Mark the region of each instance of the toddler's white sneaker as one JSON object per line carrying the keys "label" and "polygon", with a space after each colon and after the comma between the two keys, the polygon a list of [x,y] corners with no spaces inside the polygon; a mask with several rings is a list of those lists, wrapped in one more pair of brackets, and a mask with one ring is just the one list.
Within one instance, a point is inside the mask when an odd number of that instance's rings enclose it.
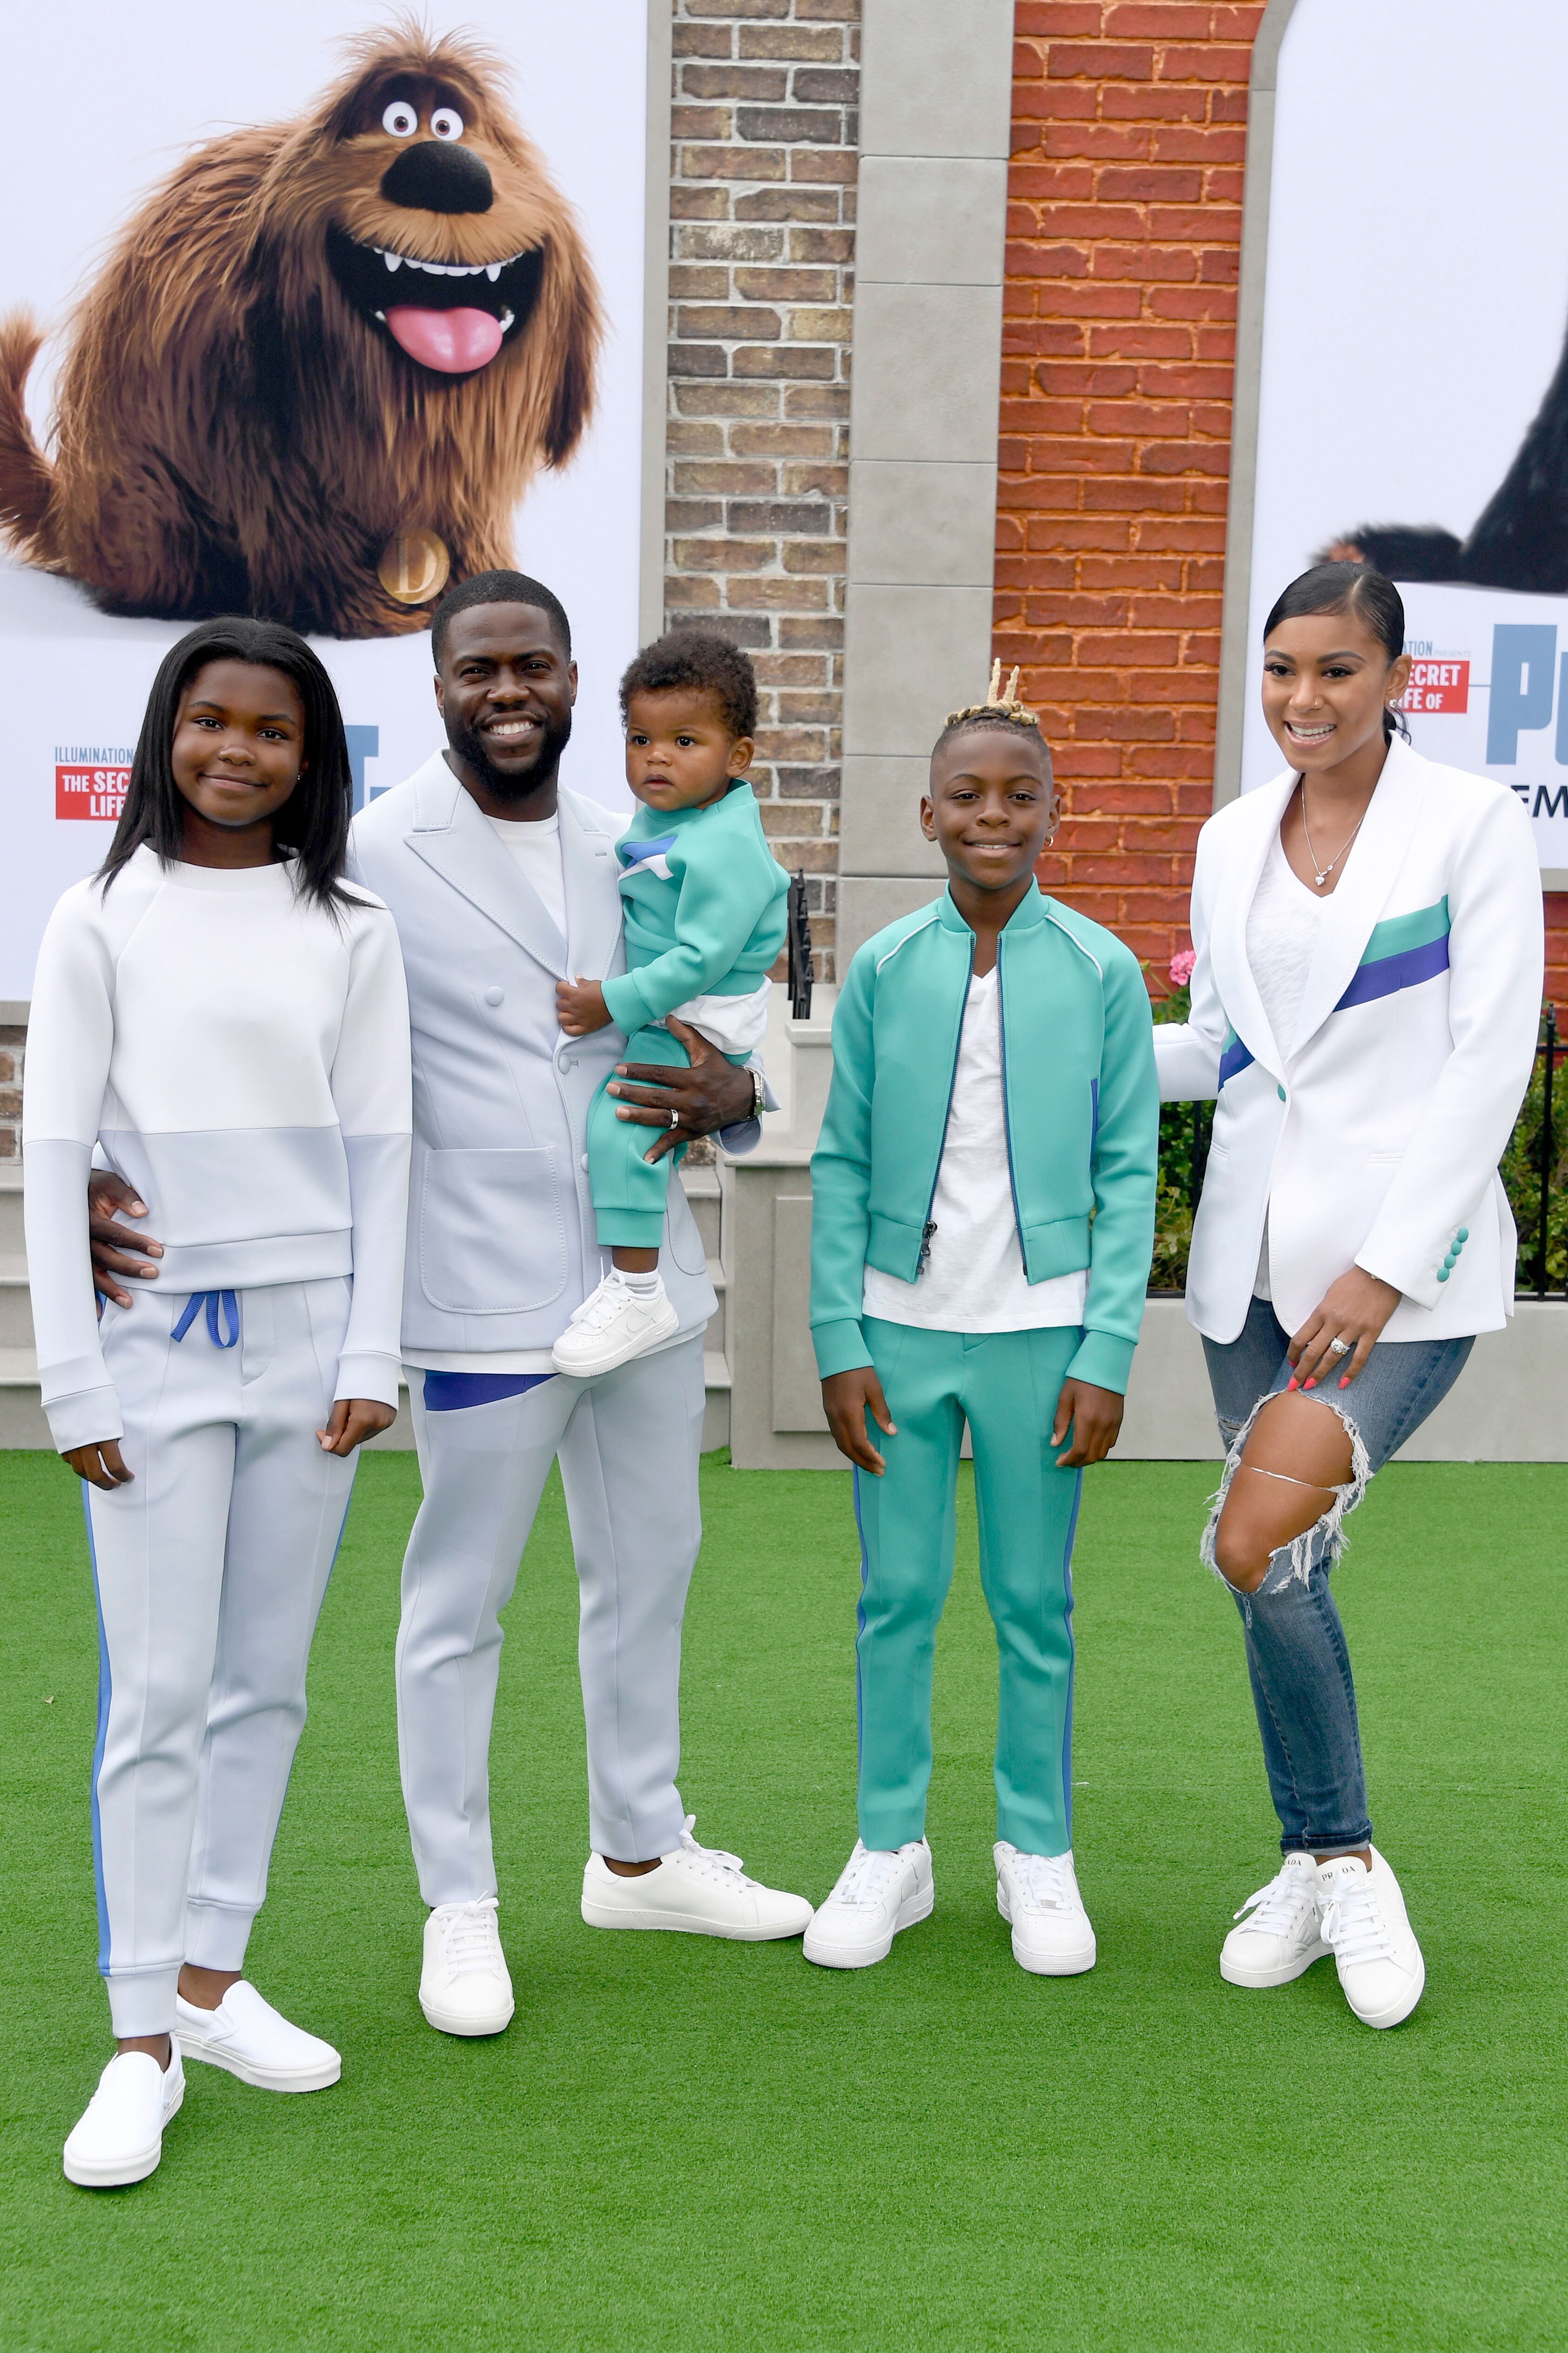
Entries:
{"label": "toddler's white sneaker", "polygon": [[1094,1968],[1097,1956],[1096,1938],[1079,1892],[1071,1852],[1051,1857],[1022,1852],[1005,1841],[997,1841],[993,1849],[997,1875],[996,1902],[1002,1918],[1011,1924],[1013,1955],[1022,1968],[1031,1973],[1061,1976],[1083,1973]]}
{"label": "toddler's white sneaker", "polygon": [[1424,1989],[1426,1965],[1411,1927],[1399,1883],[1385,1860],[1373,1846],[1371,1873],[1356,1855],[1335,1857],[1317,1866],[1323,1939],[1334,1955],[1341,1986],[1355,2016],[1373,2028],[1387,2028],[1398,2024],[1414,2010]]}
{"label": "toddler's white sneaker", "polygon": [[740,1857],[724,1851],[703,1848],[693,1838],[694,1816],[685,1818],[679,1847],[660,1858],[655,1870],[628,1876],[612,1873],[601,1856],[591,1853],[584,1871],[581,1913],[585,1924],[602,1928],[685,1932],[742,1941],[768,1941],[799,1936],[812,1919],[812,1907],[804,1897],[768,1887],[745,1874]]}
{"label": "toddler's white sneaker", "polygon": [[163,2130],[181,2105],[184,2092],[179,2040],[174,2038],[169,2068],[163,2071],[148,2052],[132,2052],[115,2055],[102,2072],[96,2092],[64,2146],[63,2168],[66,2178],[78,2186],[108,2187],[130,2185],[149,2176],[160,2163]]}
{"label": "toddler's white sneaker", "polygon": [[606,1374],[675,1335],[679,1319],[658,1275],[648,1291],[631,1288],[619,1270],[613,1268],[574,1314],[551,1351],[557,1372],[584,1379]]}
{"label": "toddler's white sneaker", "polygon": [[221,2067],[251,2085],[283,2092],[309,2092],[338,2083],[342,2071],[341,2055],[331,2044],[292,2025],[270,2006],[248,1982],[242,1979],[228,1988],[216,2010],[205,2010],[176,1998],[177,2032],[182,2052],[191,2058]]}
{"label": "toddler's white sneaker", "polygon": [[824,1967],[858,1969],[886,1958],[897,1933],[930,1915],[935,1900],[930,1845],[923,1837],[895,1851],[868,1851],[859,1840],[827,1899],[816,1912],[802,1946],[806,1958]]}
{"label": "toddler's white sneaker", "polygon": [[1287,1855],[1274,1879],[1249,1897],[1234,1916],[1238,1925],[1226,1935],[1220,1958],[1220,1974],[1226,1982],[1248,1989],[1268,1989],[1292,1981],[1331,1950],[1322,1936],[1318,1866],[1310,1853],[1300,1852]]}
{"label": "toddler's white sneaker", "polygon": [[514,2015],[513,1989],[499,1936],[497,1918],[498,1898],[492,1896],[435,1907],[425,1923],[419,2003],[428,2023],[442,2032],[460,2037],[482,2037],[500,2033]]}

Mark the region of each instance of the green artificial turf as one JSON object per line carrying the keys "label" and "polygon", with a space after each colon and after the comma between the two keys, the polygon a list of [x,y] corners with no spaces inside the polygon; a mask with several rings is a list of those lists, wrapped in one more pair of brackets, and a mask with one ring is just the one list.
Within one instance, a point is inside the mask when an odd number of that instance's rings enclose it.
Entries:
{"label": "green artificial turf", "polygon": [[[975,1577],[972,1505],[938,1657],[937,1767],[930,1816],[940,1904],[879,1968],[851,1976],[812,1969],[797,1948],[589,1931],[576,1915],[586,1820],[569,1545],[552,1484],[510,1612],[493,1767],[503,1926],[520,2004],[504,2038],[466,2044],[432,2033],[416,2006],[421,1918],[397,1791],[391,1669],[399,1554],[417,1489],[410,1457],[368,1459],[317,1639],[306,1729],[249,1968],[264,1992],[344,2052],[340,2087],[281,2099],[195,2064],[158,2175],[130,2191],[86,2194],[63,2183],[58,2151],[110,2048],[96,1946],[85,1799],[96,1656],[79,1503],[52,1459],[0,1456],[1,1740],[7,1795],[0,1958],[6,2034],[0,2345],[11,2348],[1513,2348],[1564,2345],[1565,1617],[1560,1587],[1568,1468],[1403,1467],[1375,1482],[1337,1581],[1356,1657],[1377,1837],[1400,1872],[1429,1962],[1426,1999],[1405,2029],[1374,2036],[1350,2018],[1329,1964],[1268,1995],[1226,1988],[1215,1961],[1231,1912],[1274,1868],[1274,1837],[1231,1604],[1194,1563],[1205,1466],[1127,1464],[1089,1474],[1078,1546],[1077,1858],[1101,1954],[1092,1976],[1053,1982],[1019,1972],[994,1910],[989,1776],[995,1657]],[[682,1789],[704,1841],[733,1847],[773,1883],[824,1894],[852,1842],[854,1546],[845,1476],[731,1472],[718,1457],[704,1469],[708,1535],[688,1618]]]}

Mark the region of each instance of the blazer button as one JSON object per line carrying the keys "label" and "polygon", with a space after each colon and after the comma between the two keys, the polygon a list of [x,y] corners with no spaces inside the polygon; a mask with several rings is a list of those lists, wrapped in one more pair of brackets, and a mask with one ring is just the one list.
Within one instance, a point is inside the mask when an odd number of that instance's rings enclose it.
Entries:
{"label": "blazer button", "polygon": [[1277,1092],[1279,1100],[1283,1103],[1287,1101],[1286,1092],[1282,1085],[1277,1085]]}
{"label": "blazer button", "polygon": [[575,1068],[575,1058],[569,1055],[561,1055],[558,1066],[563,1072],[570,1071]]}
{"label": "blazer button", "polygon": [[500,987],[492,987],[485,992],[485,1003],[491,1008],[499,1007],[504,1000],[504,992]]}
{"label": "blazer button", "polygon": [[1456,1238],[1457,1242],[1461,1248],[1469,1237],[1469,1229],[1466,1227],[1461,1227],[1458,1231]]}
{"label": "blazer button", "polygon": [[584,1152],[580,1157],[579,1166],[582,1171],[587,1173],[589,1166],[589,1161],[588,1156]]}
{"label": "blazer button", "polygon": [[1450,1264],[1446,1263],[1437,1271],[1437,1280],[1441,1282],[1446,1282],[1450,1277],[1453,1269]]}

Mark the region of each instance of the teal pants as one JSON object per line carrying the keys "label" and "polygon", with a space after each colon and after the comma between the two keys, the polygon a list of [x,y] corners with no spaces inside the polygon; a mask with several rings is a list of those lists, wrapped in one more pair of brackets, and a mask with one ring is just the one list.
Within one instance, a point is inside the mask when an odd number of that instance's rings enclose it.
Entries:
{"label": "teal pants", "polygon": [[[669,1169],[684,1155],[685,1144],[650,1165],[644,1156],[658,1132],[639,1123],[617,1119],[616,1099],[606,1093],[607,1080],[590,1106],[586,1130],[590,1187],[599,1246],[658,1250],[662,1242]],[[625,1061],[688,1067],[689,1059],[685,1050],[663,1025],[648,1025],[627,1039]],[[750,1057],[735,1054],[725,1058],[737,1066],[744,1066]]]}
{"label": "teal pants", "polygon": [[951,1582],[954,1560],[956,1479],[964,1423],[972,1431],[982,1586],[995,1630],[1000,1662],[998,1732],[994,1763],[998,1836],[1024,1852],[1050,1856],[1070,1851],[1072,1662],[1070,1560],[1082,1472],[1057,1468],[1050,1432],[1060,1386],[1082,1336],[1076,1327],[976,1335],[933,1331],[866,1318],[863,1328],[898,1435],[867,1427],[887,1466],[882,1478],[855,1472],[856,1513],[861,1539],[862,1585],[858,1616],[858,1828],[867,1849],[889,1850],[923,1836],[931,1760],[931,1698],[935,1633]]}

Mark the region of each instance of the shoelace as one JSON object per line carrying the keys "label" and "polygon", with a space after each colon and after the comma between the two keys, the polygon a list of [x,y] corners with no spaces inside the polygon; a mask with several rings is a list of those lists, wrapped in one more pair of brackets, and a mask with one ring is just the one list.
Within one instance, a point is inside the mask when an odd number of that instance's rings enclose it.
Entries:
{"label": "shoelace", "polygon": [[895,1853],[882,1851],[865,1851],[851,1859],[832,1893],[831,1902],[848,1905],[873,1905],[880,1901],[889,1882],[898,1868],[898,1858]]}
{"label": "shoelace", "polygon": [[1026,1909],[1040,1911],[1062,1911],[1078,1909],[1076,1893],[1069,1865],[1065,1857],[1047,1857],[1019,1853],[1013,1856],[1010,1867],[1024,1894]]}
{"label": "shoelace", "polygon": [[689,1862],[689,1867],[702,1876],[737,1879],[743,1887],[754,1884],[746,1877],[741,1857],[726,1851],[708,1849],[700,1845],[693,1836],[695,1815],[688,1815],[683,1821],[680,1839],[680,1851]]}
{"label": "shoelace", "polygon": [[457,1973],[496,1967],[498,1935],[495,1918],[499,1900],[493,1896],[455,1908],[442,1927],[441,1959]]}
{"label": "shoelace", "polygon": [[1301,1883],[1302,1874],[1281,1872],[1265,1887],[1255,1893],[1232,1916],[1239,1922],[1249,1912],[1252,1915],[1247,1926],[1263,1933],[1284,1936],[1293,1935],[1300,1921],[1303,1910],[1316,1901],[1315,1889]]}
{"label": "shoelace", "polygon": [[1394,1942],[1376,1889],[1368,1878],[1351,1882],[1331,1902],[1324,1914],[1321,1934],[1337,1959],[1352,1964],[1393,1957]]}
{"label": "shoelace", "polygon": [[600,1286],[570,1315],[569,1324],[591,1330],[601,1330],[620,1309],[627,1299],[637,1300],[637,1296],[625,1284],[612,1282]]}

